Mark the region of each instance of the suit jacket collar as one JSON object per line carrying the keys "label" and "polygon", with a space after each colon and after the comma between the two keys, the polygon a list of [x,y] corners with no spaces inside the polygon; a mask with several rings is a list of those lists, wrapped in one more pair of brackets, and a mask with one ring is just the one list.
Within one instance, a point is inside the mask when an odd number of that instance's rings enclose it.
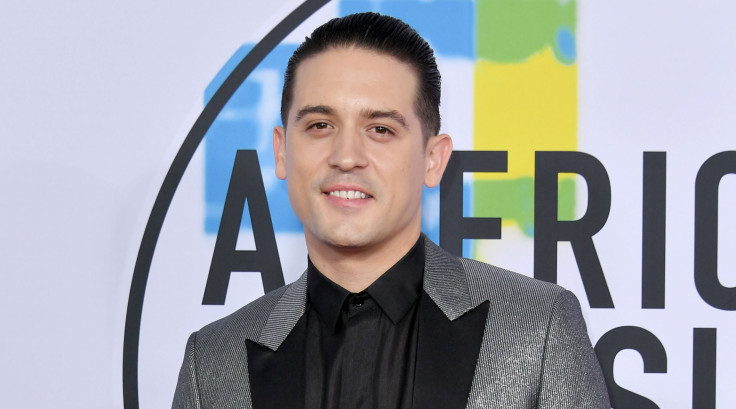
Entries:
{"label": "suit jacket collar", "polygon": [[288,286],[279,300],[269,315],[265,324],[258,338],[253,340],[275,352],[292,330],[305,311],[307,294],[307,273],[305,272],[294,282]]}
{"label": "suit jacket collar", "polygon": [[474,376],[489,311],[489,303],[471,291],[467,276],[459,258],[452,255],[426,239],[426,257],[424,282],[423,286],[426,296],[420,299],[418,315],[419,319],[419,329],[414,391],[413,407],[425,409],[445,409],[466,407]]}
{"label": "suit jacket collar", "polygon": [[[424,240],[426,262],[424,268],[424,290],[451,322],[483,303],[482,297],[473,297],[469,289],[468,280],[460,260],[435,244],[425,235]],[[274,308],[269,315],[258,338],[252,340],[275,351],[289,334],[304,313],[307,299],[307,275],[306,271],[286,289]]]}
{"label": "suit jacket collar", "polygon": [[[488,303],[481,298],[473,296],[463,266],[458,258],[446,252],[424,237],[426,260],[422,294],[419,300],[419,325],[413,408],[436,409],[462,408],[466,406],[474,375],[489,309]],[[254,403],[258,408],[299,407],[304,395],[304,364],[299,364],[303,350],[300,346],[304,335],[294,333],[295,326],[304,313],[307,299],[307,276],[305,272],[299,279],[287,287],[268,315],[257,339],[249,339],[261,345],[248,346],[248,371],[251,375],[251,391]]]}
{"label": "suit jacket collar", "polygon": [[[481,304],[483,300],[478,297],[472,297],[463,267],[458,258],[442,249],[424,236],[426,262],[423,283],[423,289],[437,305],[447,318],[453,321]],[[305,311],[307,292],[307,275],[306,270],[300,277],[287,288],[269,315],[265,324],[259,336],[252,340],[275,351],[281,344],[294,327]]]}
{"label": "suit jacket collar", "polygon": [[467,276],[459,258],[449,253],[425,237],[426,255],[425,274],[423,288],[449,320],[453,321],[486,301],[483,297],[476,296],[470,290]]}

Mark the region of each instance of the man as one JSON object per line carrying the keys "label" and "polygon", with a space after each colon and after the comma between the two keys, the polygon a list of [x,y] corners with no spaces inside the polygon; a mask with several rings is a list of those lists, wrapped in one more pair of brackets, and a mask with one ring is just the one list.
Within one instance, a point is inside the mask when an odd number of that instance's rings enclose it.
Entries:
{"label": "man", "polygon": [[431,48],[413,29],[397,19],[372,13],[364,13],[330,21],[318,29],[295,51],[287,68],[282,99],[282,127],[275,128],[273,139],[277,177],[286,179],[291,206],[302,222],[309,255],[308,269],[297,281],[264,296],[231,315],[201,329],[189,338],[173,406],[182,408],[610,408],[600,368],[592,350],[576,297],[562,288],[472,260],[460,259],[445,252],[420,233],[422,187],[438,185],[452,150],[451,138],[439,132],[440,77]]}

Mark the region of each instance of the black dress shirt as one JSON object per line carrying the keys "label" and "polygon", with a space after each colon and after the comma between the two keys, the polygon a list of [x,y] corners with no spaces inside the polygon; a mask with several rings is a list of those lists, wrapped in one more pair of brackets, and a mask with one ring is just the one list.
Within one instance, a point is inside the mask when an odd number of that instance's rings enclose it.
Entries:
{"label": "black dress shirt", "polygon": [[414,383],[417,345],[417,306],[421,291],[425,258],[423,240],[421,236],[416,244],[406,255],[365,290],[359,293],[351,293],[325,277],[309,261],[307,284],[308,304],[306,314],[306,385],[305,408],[310,409],[357,408],[411,408]]}

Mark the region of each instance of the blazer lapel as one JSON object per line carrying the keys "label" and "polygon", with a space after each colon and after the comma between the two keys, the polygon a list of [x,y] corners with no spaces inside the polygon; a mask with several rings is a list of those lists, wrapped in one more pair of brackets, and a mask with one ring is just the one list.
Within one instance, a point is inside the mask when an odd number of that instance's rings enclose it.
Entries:
{"label": "blazer lapel", "polygon": [[285,408],[303,408],[305,392],[305,326],[297,324],[304,315],[306,300],[306,273],[299,278],[285,292],[269,315],[258,338],[246,340],[249,379],[252,404],[254,409]]}
{"label": "blazer lapel", "polygon": [[252,341],[246,340],[248,360],[248,367],[253,408],[264,409],[303,408],[305,392],[304,337],[305,333],[303,325],[297,325],[276,351]]}
{"label": "blazer lapel", "polygon": [[458,409],[466,407],[477,363],[489,309],[489,303],[481,300],[474,300],[470,293],[464,270],[459,260],[438,247],[425,236],[426,252],[424,291],[419,301],[418,317],[419,321],[417,355],[413,407],[419,409]]}
{"label": "blazer lapel", "polygon": [[[489,303],[471,294],[463,267],[458,259],[441,249],[425,237],[426,258],[423,291],[420,297],[418,316],[419,320],[417,354],[413,407],[419,409],[458,409],[466,407],[489,310]],[[306,274],[302,274],[284,293],[268,316],[260,334],[246,341],[249,380],[251,400],[255,409],[278,408],[300,408],[304,406],[305,377],[304,343],[305,337],[304,326],[297,324],[304,314],[306,303]]]}

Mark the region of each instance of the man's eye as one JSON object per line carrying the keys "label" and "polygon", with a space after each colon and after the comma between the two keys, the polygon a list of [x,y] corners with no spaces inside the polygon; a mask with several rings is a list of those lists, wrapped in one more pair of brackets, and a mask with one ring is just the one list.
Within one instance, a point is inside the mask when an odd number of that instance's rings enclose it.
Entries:
{"label": "man's eye", "polygon": [[380,126],[376,126],[374,127],[373,128],[374,132],[375,132],[379,134],[391,134],[391,130],[386,127]]}
{"label": "man's eye", "polygon": [[313,124],[308,128],[314,129],[318,129],[318,130],[322,129],[326,129],[329,128],[329,124],[325,122],[318,122]]}

